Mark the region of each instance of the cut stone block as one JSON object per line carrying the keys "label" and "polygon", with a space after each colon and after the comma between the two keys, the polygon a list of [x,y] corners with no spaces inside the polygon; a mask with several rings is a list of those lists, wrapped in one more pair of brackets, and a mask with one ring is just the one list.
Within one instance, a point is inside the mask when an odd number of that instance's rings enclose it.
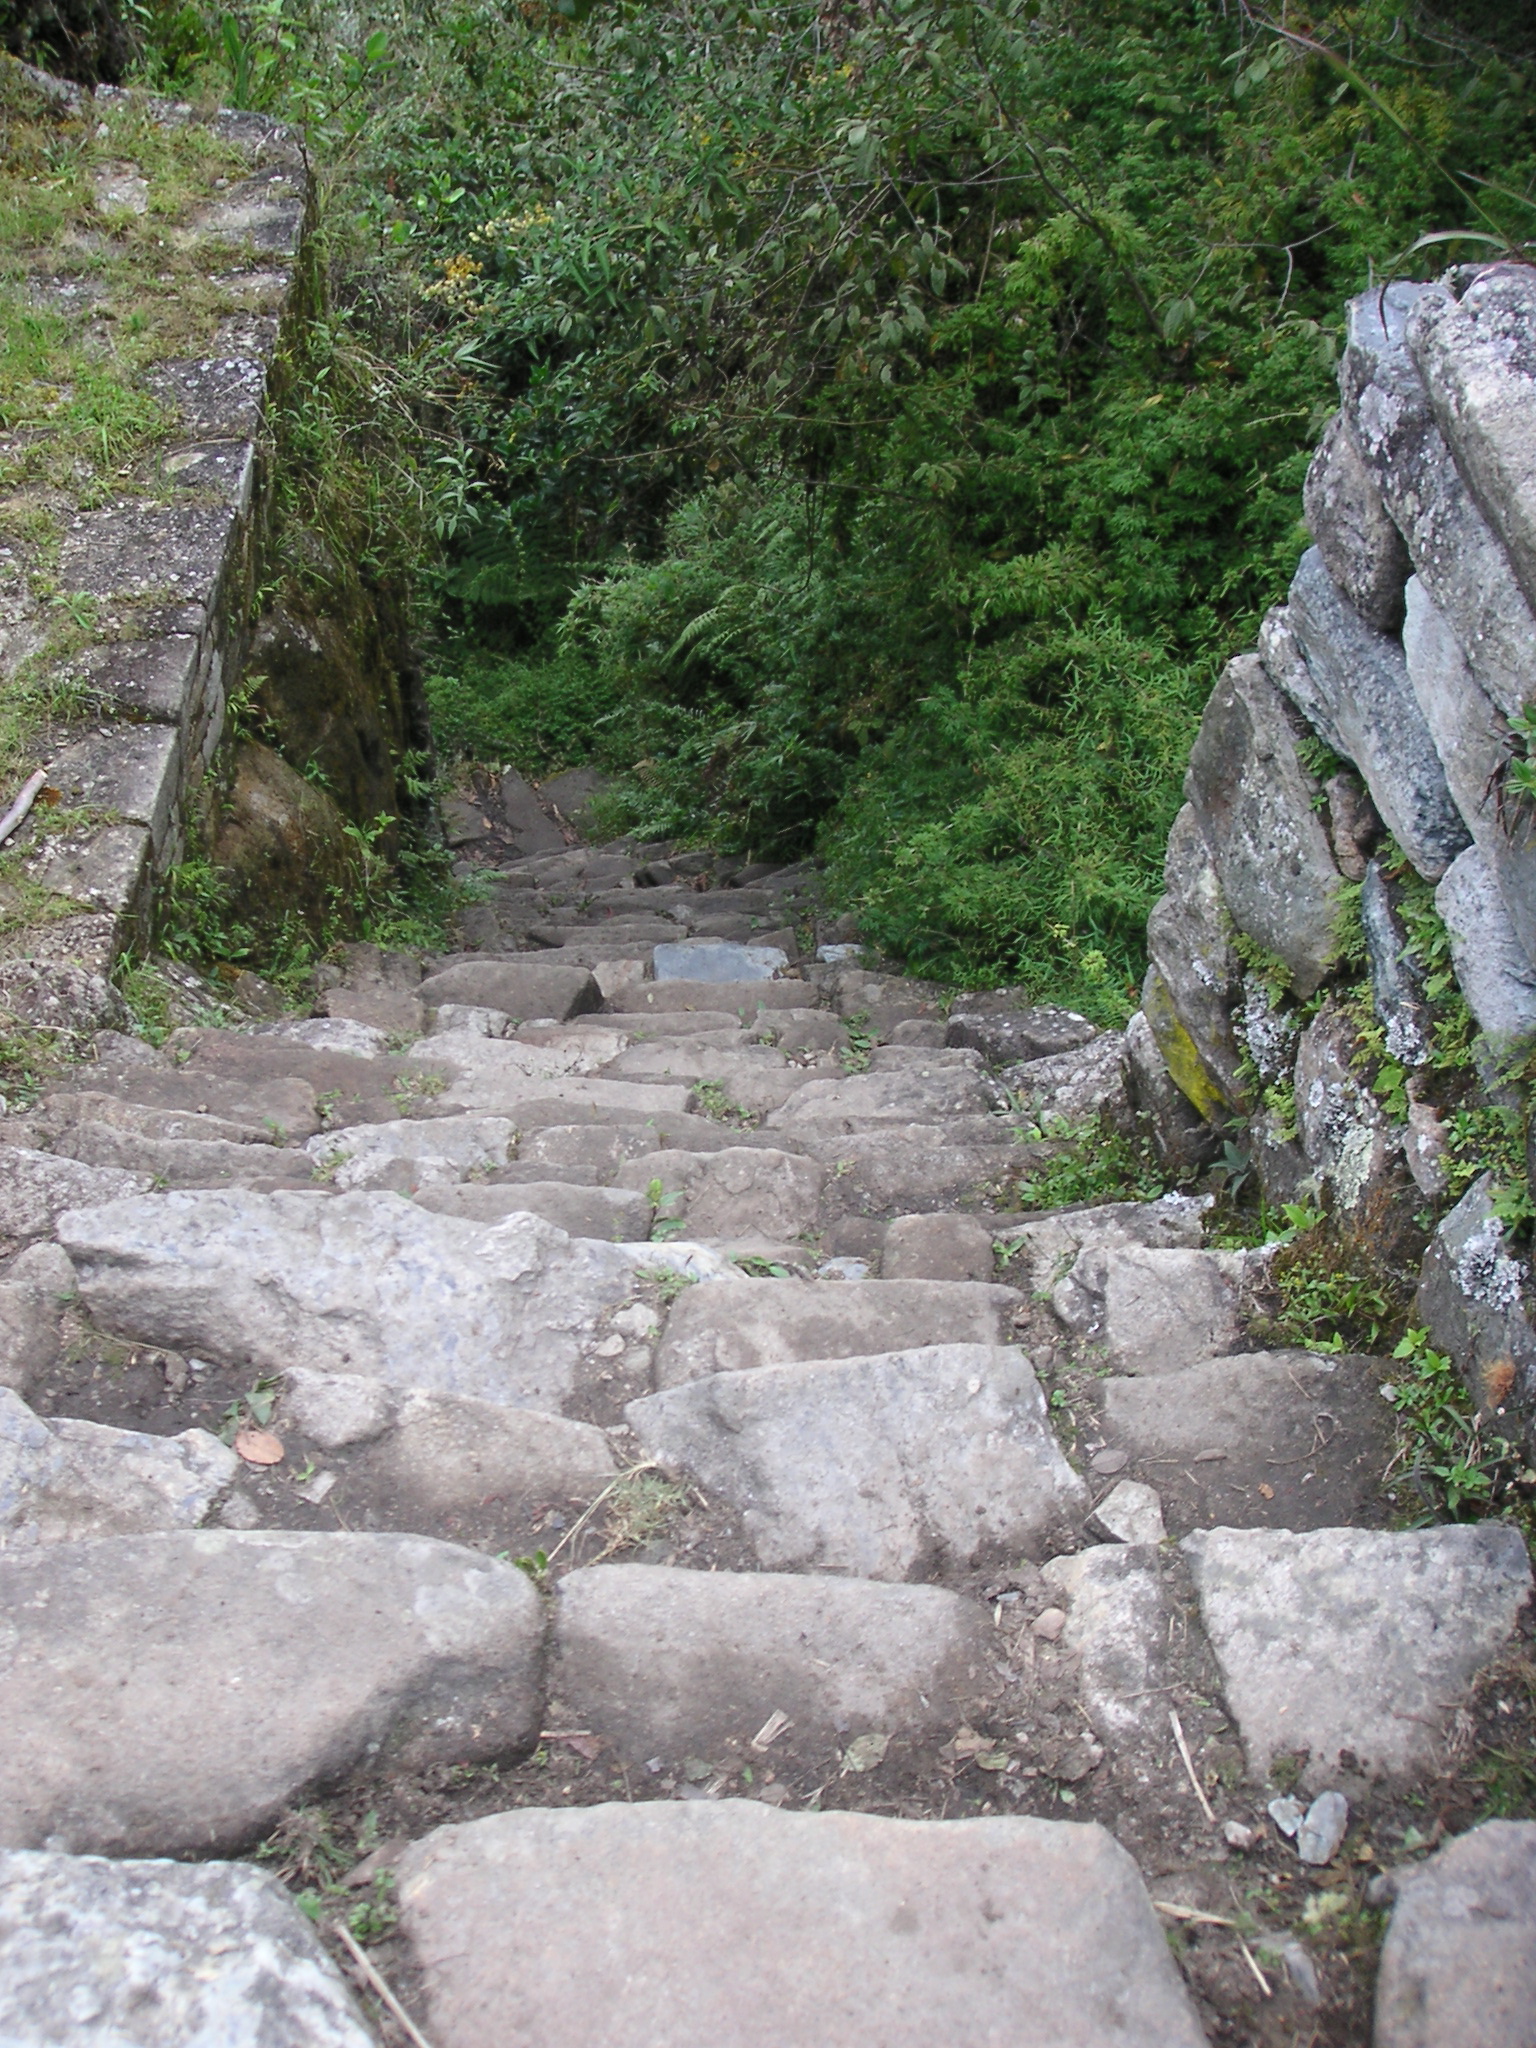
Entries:
{"label": "cut stone block", "polygon": [[206,1431],[193,1427],[173,1437],[154,1436],[73,1419],[37,1416],[14,1391],[0,1385],[0,1550],[16,1551],[38,1543],[197,1527],[241,1466],[235,1454]]}
{"label": "cut stone block", "polygon": [[70,807],[78,806],[117,813],[123,822],[148,827],[154,847],[161,850],[170,834],[179,793],[180,743],[177,733],[168,726],[118,724],[107,734],[96,734],[63,750],[50,765],[50,780]]}
{"label": "cut stone block", "polygon": [[962,998],[949,1015],[941,1043],[949,1047],[968,1047],[979,1051],[994,1066],[1020,1063],[1075,1050],[1090,1043],[1099,1029],[1079,1014],[1057,1006],[1046,1005],[1014,1010],[971,1010]]}
{"label": "cut stone block", "polygon": [[[143,1106],[199,1115],[215,1114],[244,1127],[265,1129],[276,1142],[307,1138],[321,1128],[316,1089],[326,1084],[309,1079],[305,1068],[310,1061],[328,1066],[327,1056],[276,1040],[242,1039],[238,1034],[222,1033],[222,1045],[207,1045],[208,1068],[199,1061],[168,1069],[138,1065],[102,1074],[95,1085]],[[349,1080],[355,1072],[370,1089],[388,1089],[393,1077],[352,1059],[338,1059],[336,1063]],[[232,1070],[244,1059],[256,1065],[264,1056],[272,1071],[243,1076]]]}
{"label": "cut stone block", "polygon": [[538,1218],[519,1214],[489,1226],[438,1215],[391,1194],[257,1194],[231,1190],[158,1196],[71,1212],[59,1226],[92,1316],[105,1328],[195,1354],[275,1372],[298,1364],[318,1371],[364,1373],[400,1385],[558,1411],[599,1333],[600,1314],[635,1295],[635,1258],[618,1246],[571,1238]]}
{"label": "cut stone block", "polygon": [[1335,415],[1325,430],[1307,473],[1303,497],[1307,524],[1331,578],[1362,617],[1378,631],[1395,632],[1402,624],[1404,587],[1410,571],[1407,548],[1383,500],[1373,474],[1351,438],[1341,413]]}
{"label": "cut stone block", "polygon": [[1255,654],[1228,663],[1207,703],[1184,785],[1214,862],[1222,897],[1237,927],[1287,966],[1297,996],[1310,997],[1335,961],[1338,895],[1342,884],[1318,810],[1319,786],[1301,762],[1291,713]]}
{"label": "cut stone block", "polygon": [[999,1242],[1017,1248],[1007,1256],[1006,1276],[1032,1295],[1047,1291],[1064,1277],[1079,1253],[1091,1243],[1107,1247],[1136,1244],[1151,1248],[1198,1249],[1202,1244],[1204,1215],[1212,1204],[1212,1197],[1172,1194],[1147,1203],[1111,1203],[1051,1213],[999,1232]]}
{"label": "cut stone block", "polygon": [[820,1125],[832,1131],[853,1132],[888,1126],[987,1115],[1004,1102],[996,1083],[966,1068],[935,1068],[932,1072],[905,1066],[899,1072],[869,1072],[837,1079],[813,1080],[800,1087],[784,1106],[767,1116],[767,1128],[792,1133],[808,1125]]}
{"label": "cut stone block", "polygon": [[573,1186],[552,1180],[508,1183],[475,1182],[423,1188],[413,1198],[421,1207],[443,1214],[489,1224],[516,1213],[535,1214],[573,1237],[594,1238],[623,1243],[644,1242],[652,1228],[652,1210],[643,1193],[617,1188]]}
{"label": "cut stone block", "polygon": [[926,1586],[897,1586],[807,1576],[693,1571],[650,1565],[602,1565],[569,1573],[558,1586],[550,1689],[579,1725],[597,1734],[633,1765],[652,1759],[718,1758],[731,1751],[755,1763],[752,1740],[777,1713],[789,1723],[762,1748],[763,1761],[825,1762],[859,1733],[948,1731],[983,1712],[998,1689],[995,1642],[985,1610],[956,1594]]}
{"label": "cut stone block", "polygon": [[1305,1532],[1217,1529],[1189,1534],[1181,1546],[1191,1562],[1206,1633],[1220,1665],[1228,1706],[1237,1720],[1254,1778],[1265,1779],[1276,1756],[1306,1754],[1301,1781],[1312,1791],[1363,1779],[1404,1780],[1436,1768],[1455,1704],[1477,1672],[1502,1651],[1531,1592],[1531,1568],[1520,1533],[1512,1527],[1485,1523],[1396,1532],[1340,1528]]}
{"label": "cut stone block", "polygon": [[1536,1822],[1492,1820],[1455,1839],[1422,1863],[1390,1874],[1395,1903],[1382,1951],[1375,2006],[1374,2048],[1526,2048],[1536,2007]]}
{"label": "cut stone block", "polygon": [[1220,1122],[1245,1098],[1240,1074],[1241,1054],[1231,1020],[1241,995],[1242,967],[1234,949],[1215,866],[1193,805],[1183,806],[1169,834],[1164,871],[1165,893],[1154,906],[1147,923],[1149,967],[1143,999],[1144,1014],[1174,1081],[1203,1119]]}
{"label": "cut stone block", "polygon": [[1134,1546],[1160,1544],[1166,1536],[1159,1495],[1154,1488],[1133,1480],[1122,1480],[1094,1507],[1093,1522],[1112,1542]]}
{"label": "cut stone block", "polygon": [[1081,1658],[1078,1692],[1096,1734],[1113,1751],[1153,1743],[1168,1749],[1168,1615],[1156,1555],[1145,1548],[1109,1544],[1049,1560],[1042,1569],[1047,1584],[1058,1591],[1068,1610],[1062,1645]]}
{"label": "cut stone block", "polygon": [[1435,907],[1447,928],[1455,976],[1478,1024],[1496,1054],[1507,1055],[1523,1049],[1536,1035],[1536,966],[1522,948],[1494,871],[1478,848],[1471,845],[1447,870],[1435,893]]}
{"label": "cut stone block", "polygon": [[1017,2048],[1201,2048],[1202,2034],[1132,1859],[1102,1828],[1014,1818],[922,1823],[849,1813],[785,1814],[745,1799],[511,1812],[430,1835],[401,1860],[398,1877],[403,1931],[421,1979],[433,2048],[583,2048],[610,2038],[767,2048],[814,2041],[822,2048],[931,2048],[935,2042],[1007,2042]]}
{"label": "cut stone block", "polygon": [[684,1113],[690,1108],[692,1084],[617,1079],[591,1073],[606,1055],[602,1045],[551,1049],[511,1040],[486,1038],[475,1033],[436,1034],[429,1042],[433,1063],[446,1063],[450,1077],[435,1106],[510,1117],[522,1129],[592,1117],[612,1121],[640,1121],[651,1116]]}
{"label": "cut stone block", "polygon": [[102,1090],[55,1091],[45,1098],[44,1115],[60,1129],[80,1123],[108,1124],[153,1138],[214,1140],[234,1144],[274,1144],[276,1134],[269,1125],[260,1126],[210,1114],[163,1109],[128,1100]]}
{"label": "cut stone block", "polygon": [[610,997],[610,1008],[617,1014],[667,1014],[700,1011],[733,1013],[741,1022],[752,1024],[760,1010],[778,1011],[800,1008],[815,995],[802,979],[779,981],[746,978],[701,986],[691,981],[669,981],[626,986]]}
{"label": "cut stone block", "polygon": [[407,1190],[431,1181],[458,1182],[471,1172],[505,1165],[516,1148],[517,1130],[510,1120],[495,1117],[453,1116],[366,1124],[317,1134],[304,1148],[315,1169],[338,1191],[397,1185],[396,1167],[407,1168]]}
{"label": "cut stone block", "polygon": [[887,1281],[875,1288],[850,1288],[826,1282],[766,1280],[686,1292],[673,1304],[656,1361],[656,1385],[663,1389],[719,1373],[736,1373],[809,1359],[837,1359],[944,1344],[995,1346],[1006,1342],[1021,1296],[1011,1287],[921,1280]]}
{"label": "cut stone block", "polygon": [[449,1002],[497,1009],[518,1018],[549,1017],[559,1021],[601,1008],[602,996],[589,970],[566,964],[504,959],[466,960],[447,967],[423,979],[415,993],[429,1007]]}
{"label": "cut stone block", "polygon": [[1508,1405],[1516,1414],[1536,1415],[1536,1337],[1525,1304],[1527,1273],[1510,1252],[1504,1226],[1493,1209],[1494,1177],[1488,1172],[1480,1177],[1439,1225],[1423,1263],[1414,1309],[1415,1321],[1427,1329],[1432,1345],[1457,1361],[1480,1408],[1498,1411]]}
{"label": "cut stone block", "polygon": [[1084,1343],[1095,1347],[1115,1371],[1134,1374],[1167,1374],[1233,1350],[1239,1340],[1244,1287],[1252,1281],[1253,1263],[1246,1253],[1119,1246],[1101,1242],[1088,1244],[1050,1295],[1052,1308],[1063,1325]]}
{"label": "cut stone block", "polygon": [[51,1236],[58,1216],[69,1209],[102,1203],[147,1192],[152,1182],[148,1174],[87,1165],[50,1153],[0,1144],[0,1239],[24,1242]]}
{"label": "cut stone block", "polygon": [[907,1279],[958,1282],[991,1282],[995,1263],[992,1232],[975,1216],[954,1213],[918,1215],[894,1219],[885,1232],[881,1258],[881,1274],[887,1281]]}
{"label": "cut stone block", "polygon": [[[0,1844],[126,1855],[199,1855],[241,1848],[306,1793],[366,1763],[412,1768],[510,1757],[527,1748],[540,1726],[542,1617],[537,1593],[519,1569],[444,1543],[397,1535],[202,1531],[53,1545],[25,1560],[0,1558],[0,1610],[6,1614],[10,1665],[0,1700]],[[300,1643],[323,1650],[324,1684],[295,1683]]]}
{"label": "cut stone block", "polygon": [[1344,1210],[1353,1211],[1387,1182],[1401,1149],[1401,1134],[1391,1126],[1377,1098],[1356,1073],[1353,1064],[1359,1045],[1358,1029],[1349,1014],[1330,1000],[1322,1007],[1302,1035],[1295,1068],[1296,1117],[1304,1156]]}
{"label": "cut stone block", "polygon": [[295,1186],[310,1186],[314,1178],[314,1162],[301,1152],[263,1145],[217,1140],[159,1138],[112,1124],[81,1122],[68,1126],[55,1139],[55,1152],[101,1168],[114,1168],[142,1175],[160,1188],[206,1189],[286,1182]]}
{"label": "cut stone block", "polygon": [[656,1179],[662,1183],[664,1216],[685,1218],[691,1236],[730,1239],[758,1236],[791,1239],[816,1229],[825,1170],[814,1160],[768,1147],[726,1149],[697,1154],[670,1149],[649,1153],[618,1168],[617,1186],[644,1191]]}
{"label": "cut stone block", "polygon": [[694,1036],[672,1043],[634,1046],[610,1063],[604,1072],[615,1078],[661,1082],[678,1081],[694,1091],[695,1105],[708,1109],[710,1097],[723,1100],[755,1117],[784,1106],[808,1080],[805,1068],[790,1064],[778,1050],[767,1047],[721,1047]]}
{"label": "cut stone block", "polygon": [[1175,1536],[1213,1523],[1297,1530],[1379,1520],[1392,1506],[1382,1496],[1381,1479],[1392,1458],[1396,1418],[1379,1390],[1392,1369],[1377,1359],[1291,1351],[1216,1358],[1169,1376],[1107,1379],[1096,1393],[1106,1443],[1130,1454],[1130,1472],[1158,1487],[1165,1516]]}
{"label": "cut stone block", "polygon": [[[741,1510],[746,1533],[765,1569],[815,1569],[874,1579],[907,1579],[975,1561],[986,1550],[1039,1555],[1077,1524],[1089,1504],[1083,1483],[1065,1462],[1049,1426],[1043,1394],[1025,1355],[1009,1348],[950,1343],[923,1349],[723,1373],[630,1403],[624,1413],[646,1453]],[[848,1288],[853,1296],[885,1289]]]}
{"label": "cut stone block", "polygon": [[0,1851],[0,2036],[13,2048],[46,2048],[67,2038],[72,2048],[371,2048],[374,2039],[314,1926],[275,1876],[244,1864],[119,1861],[35,1851]]}
{"label": "cut stone block", "polygon": [[[929,1124],[906,1124],[848,1134],[822,1125],[803,1125],[784,1135],[784,1141],[804,1148],[828,1169],[823,1199],[827,1212],[882,1216],[939,1211],[961,1206],[979,1208],[1016,1208],[1018,1184],[1045,1156],[1041,1149],[1008,1144],[1009,1126],[996,1122],[996,1141],[956,1140],[945,1127]],[[982,1120],[967,1119],[966,1132]]]}
{"label": "cut stone block", "polygon": [[655,978],[659,983],[674,982],[725,984],[774,980],[789,963],[789,953],[773,945],[745,945],[728,941],[703,938],[656,945],[652,955]]}
{"label": "cut stone block", "polygon": [[998,1080],[1022,1106],[1030,1121],[1043,1125],[1048,1133],[1057,1125],[1079,1125],[1103,1118],[1122,1126],[1128,1115],[1126,1055],[1123,1033],[1103,1031],[1085,1047],[1033,1060],[1003,1069]]}

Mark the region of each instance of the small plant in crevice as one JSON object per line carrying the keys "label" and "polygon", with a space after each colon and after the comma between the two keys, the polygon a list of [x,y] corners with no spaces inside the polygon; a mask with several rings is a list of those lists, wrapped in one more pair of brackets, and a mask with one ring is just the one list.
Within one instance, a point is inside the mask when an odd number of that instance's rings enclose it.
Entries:
{"label": "small plant in crevice", "polygon": [[1426,1329],[1409,1328],[1393,1350],[1395,1376],[1381,1388],[1400,1422],[1400,1446],[1384,1478],[1417,1497],[1417,1521],[1476,1519],[1529,1500],[1520,1492],[1523,1464],[1516,1447],[1499,1429],[1502,1410],[1477,1409],[1452,1358],[1432,1348]]}
{"label": "small plant in crevice", "polygon": [[1406,1223],[1385,1191],[1368,1198],[1357,1215],[1343,1219],[1298,1205],[1286,1206],[1287,1226],[1268,1270],[1268,1302],[1251,1326],[1254,1335],[1270,1346],[1296,1345],[1324,1353],[1375,1353],[1395,1342],[1403,1328],[1414,1289],[1424,1242],[1422,1233]]}
{"label": "small plant in crevice", "polygon": [[1153,1153],[1150,1137],[1139,1129],[1133,1136],[1102,1118],[1071,1122],[1048,1117],[1036,1126],[1023,1127],[1018,1134],[1025,1142],[1043,1141],[1058,1147],[1054,1155],[1021,1180],[1017,1192],[1020,1207],[1033,1210],[1046,1210],[1112,1200],[1154,1200],[1168,1191],[1169,1183]]}

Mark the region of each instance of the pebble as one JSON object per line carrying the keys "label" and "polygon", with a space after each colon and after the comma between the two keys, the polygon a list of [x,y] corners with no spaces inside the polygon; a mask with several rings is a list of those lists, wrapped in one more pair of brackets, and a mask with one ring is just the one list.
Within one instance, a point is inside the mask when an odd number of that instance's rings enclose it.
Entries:
{"label": "pebble", "polygon": [[1031,1632],[1038,1639],[1049,1642],[1056,1642],[1062,1634],[1068,1617],[1060,1607],[1048,1607],[1031,1624]]}
{"label": "pebble", "polygon": [[1129,1462],[1129,1455],[1125,1450],[1114,1448],[1107,1448],[1095,1454],[1090,1462],[1090,1468],[1095,1474],[1110,1476],[1123,1470]]}
{"label": "pebble", "polygon": [[1349,1819],[1349,1803],[1343,1794],[1330,1790],[1320,1794],[1309,1808],[1296,1836],[1298,1855],[1303,1862],[1316,1866],[1326,1865],[1333,1859],[1343,1841]]}
{"label": "pebble", "polygon": [[1305,1810],[1293,1796],[1283,1796],[1270,1801],[1267,1808],[1270,1818],[1281,1832],[1290,1839],[1296,1836],[1305,1816]]}
{"label": "pebble", "polygon": [[1228,1820],[1223,1825],[1223,1836],[1228,1846],[1241,1852],[1245,1852],[1253,1847],[1258,1837],[1258,1830],[1240,1821]]}

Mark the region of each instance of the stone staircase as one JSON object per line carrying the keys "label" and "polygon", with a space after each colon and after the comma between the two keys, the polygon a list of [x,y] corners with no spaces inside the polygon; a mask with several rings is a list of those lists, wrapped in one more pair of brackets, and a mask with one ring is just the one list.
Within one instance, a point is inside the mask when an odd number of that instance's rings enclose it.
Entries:
{"label": "stone staircase", "polygon": [[[455,955],[423,959],[354,946],[308,1018],[177,1029],[161,1048],[102,1032],[94,1059],[0,1129],[0,2041],[571,2048],[621,2036],[651,2048],[1248,2042],[1515,2043],[1536,2007],[1536,1825],[1483,1824],[1457,1774],[1485,1721],[1519,1720],[1511,1671],[1530,1646],[1530,1562],[1508,1526],[1402,1527],[1383,1361],[1249,1348],[1268,1255],[1205,1246],[1206,1196],[1031,1212],[1018,1189],[1049,1153],[1039,1119],[1124,1110],[1125,1042],[1068,1014],[874,974],[818,910],[816,876],[639,845],[583,846],[511,790],[461,804],[453,826],[480,886]],[[281,1886],[316,1892],[328,1948]],[[1375,1927],[1391,1908],[1373,2008]]]}

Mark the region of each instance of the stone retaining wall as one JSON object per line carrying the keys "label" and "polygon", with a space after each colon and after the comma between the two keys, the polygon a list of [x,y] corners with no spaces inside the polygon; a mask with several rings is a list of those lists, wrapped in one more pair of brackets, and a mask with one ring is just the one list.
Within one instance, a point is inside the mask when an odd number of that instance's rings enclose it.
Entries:
{"label": "stone retaining wall", "polygon": [[[146,318],[135,294],[145,292],[163,328],[202,340],[197,352],[134,365],[124,384],[158,405],[156,436],[123,473],[34,481],[27,459],[46,422],[0,438],[16,487],[0,499],[0,687],[61,685],[54,714],[41,716],[31,743],[49,781],[32,819],[0,854],[0,1009],[25,1025],[80,1031],[118,1020],[109,975],[119,953],[146,935],[156,884],[184,853],[188,806],[225,733],[227,698],[244,662],[262,544],[265,496],[263,431],[286,328],[302,316],[301,256],[312,209],[312,180],[297,138],[262,115],[194,109],[105,88],[86,95],[5,60],[7,107],[34,96],[22,117],[45,123],[91,179],[99,228],[68,231],[61,247],[39,255],[15,290],[105,358],[115,353],[126,322]],[[192,259],[198,306],[179,321],[163,303]]]}
{"label": "stone retaining wall", "polygon": [[[1312,540],[1288,596],[1264,621],[1258,651],[1229,663],[1208,703],[1167,854],[1166,892],[1149,921],[1150,970],[1129,1041],[1137,1084],[1166,1156],[1183,1164],[1214,1156],[1226,1131],[1240,1125],[1270,1201],[1320,1197],[1358,1217],[1381,1195],[1444,1208],[1461,1189],[1447,1174],[1447,1115],[1471,1101],[1525,1119],[1524,1065],[1536,1040],[1536,801],[1520,789],[1526,707],[1536,701],[1536,269],[1503,263],[1455,270],[1435,284],[1394,283],[1353,300],[1340,376],[1342,407],[1324,434],[1306,482],[1305,509]],[[1524,1306],[1531,1275],[1511,1251],[1484,1174],[1445,1219],[1429,1256],[1419,1305],[1434,1338],[1461,1358],[1478,1398],[1497,1408],[1536,1410],[1536,1341]],[[1455,991],[1434,951],[1430,891],[1454,978],[1478,1028],[1469,1074],[1435,1057],[1436,1001]]]}

